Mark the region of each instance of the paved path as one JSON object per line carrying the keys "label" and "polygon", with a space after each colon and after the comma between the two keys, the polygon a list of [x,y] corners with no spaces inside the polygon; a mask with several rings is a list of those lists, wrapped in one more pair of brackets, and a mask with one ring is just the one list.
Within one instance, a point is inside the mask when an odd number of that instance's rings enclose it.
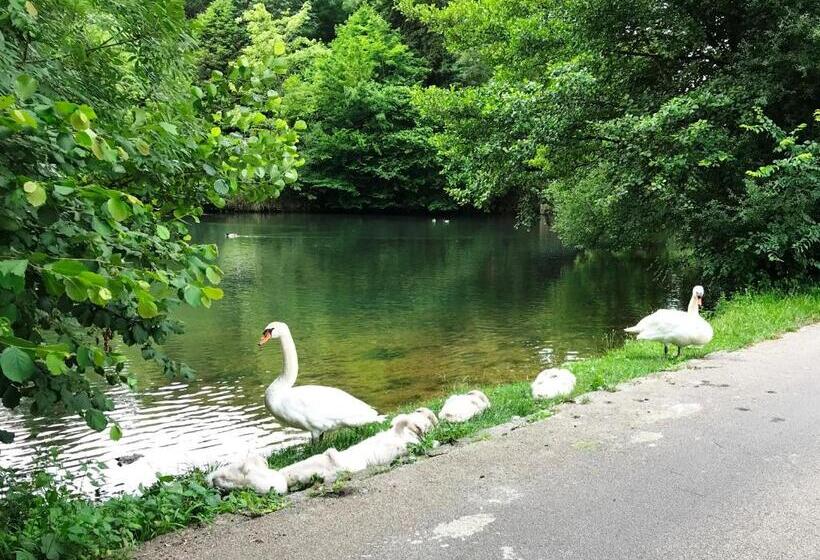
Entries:
{"label": "paved path", "polygon": [[490,438],[451,449],[448,453],[353,483],[349,496],[300,500],[294,507],[254,520],[223,519],[209,528],[185,531],[150,542],[138,554],[141,558],[336,560],[368,558],[380,560],[419,559],[533,560],[540,559],[820,559],[820,324],[740,352],[720,354],[691,363],[687,369],[637,381],[616,392],[591,394],[589,404],[566,404],[551,420],[497,431]]}

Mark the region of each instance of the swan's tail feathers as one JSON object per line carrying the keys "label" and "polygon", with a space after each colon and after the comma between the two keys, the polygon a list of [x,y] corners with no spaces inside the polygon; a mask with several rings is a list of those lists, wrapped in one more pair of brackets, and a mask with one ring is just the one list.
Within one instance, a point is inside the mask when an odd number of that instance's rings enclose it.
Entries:
{"label": "swan's tail feathers", "polygon": [[639,324],[634,326],[630,327],[624,329],[625,332],[630,333],[640,333],[641,329]]}
{"label": "swan's tail feathers", "polygon": [[387,419],[387,415],[382,415],[384,414],[376,416],[376,418],[372,421],[375,423],[379,423],[383,422]]}

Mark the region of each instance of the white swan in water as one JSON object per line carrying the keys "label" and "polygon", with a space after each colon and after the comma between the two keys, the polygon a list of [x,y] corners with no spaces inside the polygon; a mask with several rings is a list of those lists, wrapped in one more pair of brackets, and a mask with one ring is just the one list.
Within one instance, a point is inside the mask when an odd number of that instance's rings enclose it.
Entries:
{"label": "white swan in water", "polygon": [[638,334],[637,339],[664,342],[664,355],[668,354],[668,344],[674,344],[679,348],[675,357],[680,356],[683,347],[692,345],[701,346],[710,342],[713,337],[713,330],[710,324],[699,315],[699,309],[703,303],[704,288],[698,285],[693,288],[687,312],[676,310],[665,309],[659,310],[644,318],[636,325],[625,329],[626,332]]}
{"label": "white swan in water", "polygon": [[299,428],[309,431],[313,439],[319,439],[326,432],[345,427],[352,427],[383,421],[384,417],[368,404],[337,388],[313,385],[307,385],[294,387],[298,372],[298,360],[295,345],[288,326],[281,322],[272,322],[265,327],[259,343],[260,347],[272,339],[280,339],[283,354],[284,366],[283,372],[267,388],[265,394],[265,406],[279,422],[287,426]]}

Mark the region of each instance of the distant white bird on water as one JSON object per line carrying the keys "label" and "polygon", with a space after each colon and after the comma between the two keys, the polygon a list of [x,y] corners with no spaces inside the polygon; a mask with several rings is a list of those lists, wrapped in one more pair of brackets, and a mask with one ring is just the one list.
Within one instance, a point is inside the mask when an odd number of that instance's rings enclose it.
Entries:
{"label": "distant white bird on water", "polygon": [[673,344],[679,348],[675,357],[680,356],[682,348],[690,345],[701,346],[711,341],[713,337],[713,330],[710,324],[699,315],[699,309],[703,304],[704,288],[699,285],[693,288],[687,312],[676,310],[665,309],[659,310],[644,318],[636,325],[625,329],[626,332],[637,334],[637,339],[657,341],[664,343],[664,355],[668,355],[669,350],[668,345]]}
{"label": "distant white bird on water", "polygon": [[226,233],[225,237],[231,239],[238,238],[241,236],[237,233],[236,233],[230,232],[232,233]]}
{"label": "distant white bird on water", "polygon": [[444,222],[445,224],[449,224],[450,222],[450,220],[449,219],[445,219]]}
{"label": "distant white bird on water", "polygon": [[433,223],[437,223],[437,219],[435,218],[434,218],[430,221]]}

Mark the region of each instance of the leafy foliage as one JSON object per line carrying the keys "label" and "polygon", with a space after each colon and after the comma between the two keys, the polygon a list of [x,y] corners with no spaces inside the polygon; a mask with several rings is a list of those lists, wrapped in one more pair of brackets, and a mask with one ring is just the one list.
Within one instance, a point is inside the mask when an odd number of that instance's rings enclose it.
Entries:
{"label": "leafy foliage", "polygon": [[[181,5],[142,3],[111,6],[111,14],[73,3],[57,4],[41,14],[31,9],[2,21],[4,61],[10,64],[0,86],[0,228],[4,232],[0,241],[0,392],[4,406],[15,409],[26,397],[30,412],[39,416],[65,409],[79,413],[94,430],[104,430],[112,403],[87,374],[93,373],[110,383],[133,382],[123,373],[124,357],[114,350],[117,342],[141,347],[143,358],[156,360],[169,376],[189,376],[190,369],[165,357],[155,346],[183,327],[168,314],[177,305],[208,307],[222,296],[215,246],[193,245],[185,224],[201,215],[204,204],[224,205],[226,198],[237,196],[258,200],[273,196],[298,176],[297,133],[278,115],[279,97],[264,85],[276,77],[265,65],[238,60],[228,78],[217,72],[200,88],[170,63],[166,72],[154,73],[152,61],[141,63],[144,48],[159,60],[188,47]],[[84,76],[72,74],[83,62],[120,83],[92,96],[106,112],[60,97],[60,92],[93,87]],[[103,32],[94,26],[70,26],[57,44],[47,32],[60,27],[54,18],[123,21],[122,27]],[[0,432],[3,441],[11,440],[11,433]],[[156,17],[169,18],[154,28]],[[114,425],[111,437],[118,437],[120,429]],[[49,67],[41,79],[41,63]],[[136,103],[134,90],[143,96]]]}
{"label": "leafy foliage", "polygon": [[[5,489],[0,504],[0,558],[35,559],[91,559],[119,557],[136,544],[195,523],[208,523],[221,513],[241,512],[256,515],[278,510],[286,504],[276,493],[261,496],[249,491],[234,492],[223,498],[217,490],[206,486],[203,472],[195,471],[178,478],[165,476],[138,496],[124,495],[96,503],[79,494],[73,480],[62,480],[42,467],[30,475],[22,476],[8,470],[0,470],[0,488]],[[99,476],[99,472],[89,472],[92,477]]]}
{"label": "leafy foliage", "polygon": [[449,206],[439,187],[436,165],[427,141],[431,131],[418,123],[418,115],[410,101],[412,86],[419,83],[426,71],[422,63],[401,41],[399,36],[373,8],[364,5],[354,13],[343,26],[339,27],[326,55],[317,58],[310,74],[309,85],[314,102],[313,111],[304,118],[313,124],[305,138],[306,167],[303,179],[308,197],[317,199],[319,204],[339,208],[435,208]]}
{"label": "leafy foliage", "polygon": [[240,23],[241,9],[235,0],[213,0],[202,13],[196,17],[195,26],[200,46],[199,75],[206,79],[214,70],[226,72],[231,61],[235,59],[241,49],[248,41],[247,32]]}
{"label": "leafy foliage", "polygon": [[[817,204],[804,186],[817,181],[811,142],[803,147],[800,166],[789,167],[790,181],[799,182],[801,195],[791,198],[789,212],[772,227],[751,219],[752,208],[764,201],[751,193],[746,173],[773,164],[771,143],[746,126],[758,122],[758,109],[777,127],[787,131],[810,121],[820,90],[817,29],[820,17],[814,3],[798,0],[775,2],[661,2],[593,0],[568,4],[548,1],[456,0],[441,7],[404,0],[401,8],[439,31],[452,52],[476,52],[494,70],[492,80],[477,86],[447,90],[431,89],[415,98],[424,113],[435,117],[444,128],[433,137],[446,169],[449,188],[459,199],[483,207],[512,191],[525,201],[543,200],[552,206],[558,231],[566,241],[577,246],[627,250],[670,239],[694,253],[709,275],[725,285],[736,286],[753,281],[780,281],[789,276],[817,276],[816,265],[778,256],[786,246],[798,247],[802,260],[818,253],[817,241],[807,232],[816,226]],[[511,174],[509,181],[491,179],[497,164],[482,165],[488,154],[506,150],[518,155],[512,159],[536,167],[541,173]],[[755,256],[765,244],[777,246],[765,262]],[[812,123],[801,134],[816,138],[817,125]],[[496,117],[508,113],[507,126],[498,126]],[[805,216],[797,234],[794,215]],[[480,135],[481,123],[492,132]]]}

